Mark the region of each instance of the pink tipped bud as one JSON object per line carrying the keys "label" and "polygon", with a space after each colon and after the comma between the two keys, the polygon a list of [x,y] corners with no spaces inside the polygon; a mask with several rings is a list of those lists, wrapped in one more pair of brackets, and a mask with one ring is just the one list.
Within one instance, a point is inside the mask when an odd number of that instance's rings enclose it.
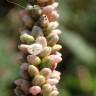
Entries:
{"label": "pink tipped bud", "polygon": [[28,49],[29,45],[22,44],[19,46],[19,50],[24,53],[27,53],[27,47]]}
{"label": "pink tipped bud", "polygon": [[36,96],[37,95],[40,93],[41,93],[41,88],[38,86],[34,86],[30,88],[29,91],[31,94]]}
{"label": "pink tipped bud", "polygon": [[47,15],[51,13],[54,9],[55,8],[51,5],[49,5],[43,8],[43,13]]}
{"label": "pink tipped bud", "polygon": [[57,11],[53,11],[50,15],[49,13],[48,19],[49,17],[49,21],[56,21],[59,17],[59,13],[58,15]]}
{"label": "pink tipped bud", "polygon": [[53,64],[57,63],[57,64],[61,62],[62,60],[62,58],[60,56],[56,55],[51,55],[51,58],[53,58]]}
{"label": "pink tipped bud", "polygon": [[17,81],[16,79],[14,83],[18,86],[20,86],[22,82],[22,79],[18,79]]}

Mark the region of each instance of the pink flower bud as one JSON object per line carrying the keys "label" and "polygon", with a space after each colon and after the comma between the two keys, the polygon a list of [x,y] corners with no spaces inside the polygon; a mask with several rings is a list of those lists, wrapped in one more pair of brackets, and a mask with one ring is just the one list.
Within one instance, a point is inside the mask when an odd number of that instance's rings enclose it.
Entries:
{"label": "pink flower bud", "polygon": [[27,47],[28,49],[29,45],[22,44],[19,46],[19,50],[24,53],[27,53]]}
{"label": "pink flower bud", "polygon": [[38,86],[34,86],[30,88],[29,91],[31,94],[36,96],[37,94],[41,93],[41,88]]}
{"label": "pink flower bud", "polygon": [[47,15],[51,13],[54,9],[55,8],[51,5],[49,5],[43,8],[43,13]]}
{"label": "pink flower bud", "polygon": [[61,62],[62,60],[62,58],[60,56],[56,55],[51,55],[51,58],[53,58],[53,64],[57,63],[57,64]]}
{"label": "pink flower bud", "polygon": [[16,79],[14,83],[18,86],[20,86],[22,82],[22,79],[18,79],[17,81]]}
{"label": "pink flower bud", "polygon": [[59,13],[58,15],[57,11],[53,11],[50,15],[49,13],[48,19],[49,17],[49,21],[56,21],[59,17]]}

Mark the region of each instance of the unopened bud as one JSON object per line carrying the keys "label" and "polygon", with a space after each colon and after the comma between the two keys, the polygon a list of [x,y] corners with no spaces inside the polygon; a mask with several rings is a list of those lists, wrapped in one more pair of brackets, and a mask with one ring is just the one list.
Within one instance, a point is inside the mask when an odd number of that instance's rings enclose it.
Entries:
{"label": "unopened bud", "polygon": [[43,58],[41,64],[42,64],[41,67],[44,68],[51,68],[53,60],[54,59],[49,56],[47,56]]}
{"label": "unopened bud", "polygon": [[50,55],[51,54],[52,48],[50,47],[45,47],[41,53],[40,52],[40,57],[44,57]]}
{"label": "unopened bud", "polygon": [[53,11],[50,15],[49,13],[48,19],[49,17],[49,21],[56,21],[59,17],[59,13],[58,15],[57,11]]}
{"label": "unopened bud", "polygon": [[52,49],[52,53],[54,53],[61,50],[62,48],[62,46],[58,44],[57,44],[53,46]]}
{"label": "unopened bud", "polygon": [[60,35],[62,33],[61,30],[57,29],[55,29],[51,31],[51,34]]}
{"label": "unopened bud", "polygon": [[47,68],[43,68],[40,72],[40,74],[47,78],[50,77],[51,73],[52,73],[51,69]]}
{"label": "unopened bud", "polygon": [[59,36],[58,35],[50,34],[49,34],[47,38],[48,42],[48,45],[52,46],[56,44],[59,40]]}
{"label": "unopened bud", "polygon": [[55,90],[51,92],[49,96],[58,96],[59,94],[59,92]]}
{"label": "unopened bud", "polygon": [[44,28],[48,27],[49,23],[48,17],[46,15],[42,15],[41,18],[40,18],[38,23],[39,25],[40,26]]}
{"label": "unopened bud", "polygon": [[[52,86],[49,84],[47,83],[42,86],[43,94],[45,93],[45,94],[49,94],[52,90]],[[48,96],[49,96],[50,95],[48,95]]]}
{"label": "unopened bud", "polygon": [[22,80],[23,79],[18,79],[17,81],[16,79],[14,83],[18,86],[21,86]]}
{"label": "unopened bud", "polygon": [[62,58],[60,56],[56,55],[52,55],[49,57],[53,58],[53,64],[57,63],[57,64],[61,62],[62,60]]}
{"label": "unopened bud", "polygon": [[40,7],[38,5],[30,6],[30,4],[27,8],[27,11],[29,11],[29,13],[32,17],[35,21],[36,20],[42,15],[42,11]]}
{"label": "unopened bud", "polygon": [[56,21],[52,22],[50,22],[48,27],[48,31],[50,31],[56,29],[59,25],[60,24]]}
{"label": "unopened bud", "polygon": [[33,65],[36,66],[40,64],[41,63],[41,59],[37,56],[33,55],[28,55],[27,58],[28,62]]}
{"label": "unopened bud", "polygon": [[30,88],[29,91],[32,95],[36,96],[41,93],[41,88],[38,86],[34,86]]}
{"label": "unopened bud", "polygon": [[35,76],[39,74],[39,70],[37,69],[38,68],[33,65],[29,65],[28,71],[31,77]]}
{"label": "unopened bud", "polygon": [[59,83],[59,80],[55,79],[48,79],[47,82],[48,83],[52,85],[55,85]]}
{"label": "unopened bud", "polygon": [[60,80],[60,76],[56,74],[51,74],[50,78],[53,79],[55,79]]}
{"label": "unopened bud", "polygon": [[29,54],[36,55],[38,55],[42,52],[43,48],[41,44],[31,44],[33,45],[29,45],[29,47],[27,49]]}
{"label": "unopened bud", "polygon": [[29,35],[25,33],[21,35],[20,38],[21,42],[23,42],[29,44],[33,43],[34,39],[34,37]]}
{"label": "unopened bud", "polygon": [[39,36],[36,40],[37,45],[38,44],[40,44],[44,47],[42,48],[47,47],[47,41],[45,37],[41,36]]}
{"label": "unopened bud", "polygon": [[55,8],[54,9],[58,7],[59,5],[59,3],[57,2],[55,2],[51,5]]}
{"label": "unopened bud", "polygon": [[39,36],[44,36],[43,31],[39,26],[34,26],[32,30],[32,31],[31,35],[35,38],[37,38]]}
{"label": "unopened bud", "polygon": [[42,75],[36,75],[33,80],[32,83],[32,84],[36,86],[40,86],[45,83],[45,77]]}
{"label": "unopened bud", "polygon": [[54,7],[51,5],[47,5],[49,6],[46,6],[42,9],[44,14],[48,15],[49,14],[54,10]]}
{"label": "unopened bud", "polygon": [[22,45],[18,45],[20,46],[18,47],[21,52],[26,53],[27,53],[27,49],[29,46],[30,45],[20,44]]}

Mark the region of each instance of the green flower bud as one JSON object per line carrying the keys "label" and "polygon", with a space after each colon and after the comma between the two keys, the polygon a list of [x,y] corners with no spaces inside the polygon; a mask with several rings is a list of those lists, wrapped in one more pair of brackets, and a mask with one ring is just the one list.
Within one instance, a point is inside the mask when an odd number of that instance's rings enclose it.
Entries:
{"label": "green flower bud", "polygon": [[40,57],[44,57],[50,55],[51,53],[52,48],[50,47],[45,47],[41,53],[40,52]]}
{"label": "green flower bud", "polygon": [[56,90],[55,90],[51,92],[49,96],[58,96],[59,94],[60,93]]}
{"label": "green flower bud", "polygon": [[44,84],[46,81],[45,82],[45,77],[41,75],[36,75],[33,80],[32,83],[32,84],[36,86],[40,86]]}
{"label": "green flower bud", "polygon": [[50,68],[43,68],[40,72],[40,74],[47,78],[50,77],[50,76],[52,72]]}
{"label": "green flower bud", "polygon": [[31,77],[35,76],[39,74],[39,70],[33,65],[29,65],[28,70],[29,73]]}
{"label": "green flower bud", "polygon": [[43,58],[41,62],[41,67],[44,68],[49,68],[53,65],[51,65],[53,61],[53,58],[49,57],[51,56],[47,56]]}
{"label": "green flower bud", "polygon": [[53,46],[52,49],[52,53],[54,53],[61,50],[62,48],[62,46],[58,44],[57,44]]}
{"label": "green flower bud", "polygon": [[40,36],[36,39],[36,43],[40,44],[44,47],[47,47],[47,41],[45,37],[41,36]]}
{"label": "green flower bud", "polygon": [[47,36],[48,44],[48,45],[52,46],[56,44],[59,40],[59,36],[55,34],[50,34]]}
{"label": "green flower bud", "polygon": [[28,55],[27,58],[28,62],[33,65],[36,66],[40,64],[41,63],[41,59],[37,56],[33,55]]}
{"label": "green flower bud", "polygon": [[34,37],[29,35],[25,33],[21,35],[20,38],[21,42],[23,42],[29,44],[33,43],[34,39]]}

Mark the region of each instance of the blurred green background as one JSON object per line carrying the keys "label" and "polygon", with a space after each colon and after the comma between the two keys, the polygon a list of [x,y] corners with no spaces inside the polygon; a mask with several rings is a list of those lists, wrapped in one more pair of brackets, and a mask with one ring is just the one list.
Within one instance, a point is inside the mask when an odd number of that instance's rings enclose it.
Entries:
{"label": "blurred green background", "polygon": [[[58,85],[60,92],[60,96],[96,96],[96,0],[58,0],[60,3],[59,11],[60,15],[61,15],[59,20],[60,24],[60,28],[62,31],[61,40],[60,40],[63,46],[62,52],[63,54],[63,62],[59,65],[58,70],[62,71],[62,78],[60,84]],[[17,45],[19,36],[18,35],[19,29],[21,24],[18,16],[19,11],[23,8],[21,8],[4,0],[0,0],[0,96],[12,96],[14,86],[13,81],[18,77],[19,73],[19,67],[16,60],[19,55],[17,51]],[[27,0],[13,0],[13,2],[15,2],[19,4],[24,7],[27,3]]]}

